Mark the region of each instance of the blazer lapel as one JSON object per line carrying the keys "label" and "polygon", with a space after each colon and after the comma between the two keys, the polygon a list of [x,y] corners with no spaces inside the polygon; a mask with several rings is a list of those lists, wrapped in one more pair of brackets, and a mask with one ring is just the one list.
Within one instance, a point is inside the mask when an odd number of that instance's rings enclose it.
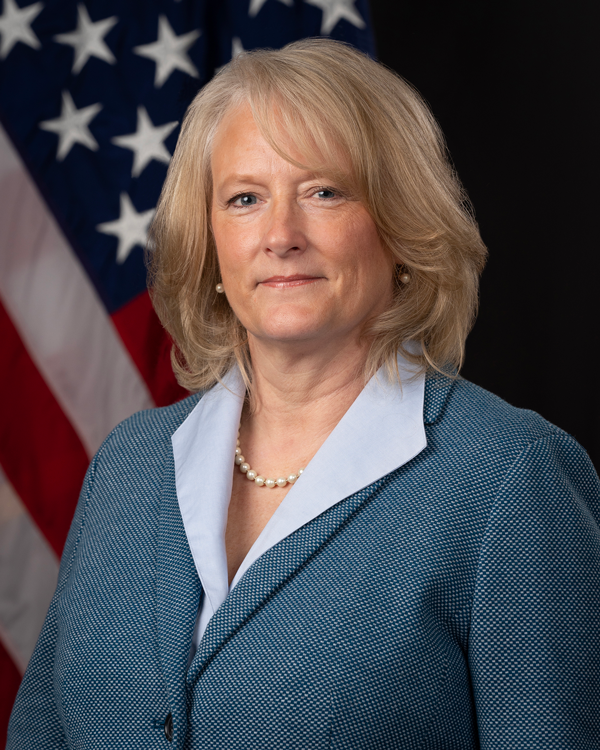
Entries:
{"label": "blazer lapel", "polygon": [[[187,674],[188,689],[192,690],[195,684],[211,661],[244,624],[304,565],[368,502],[377,494],[395,472],[392,472],[356,493],[339,502],[274,545],[253,563],[226,598],[209,622]],[[456,380],[443,375],[427,376],[425,384],[424,423],[431,424],[442,416],[443,408]]]}
{"label": "blazer lapel", "polygon": [[168,689],[174,728],[174,740],[185,735],[187,720],[185,686],[185,678],[193,632],[201,591],[201,587],[186,536],[176,494],[173,456],[169,446],[161,497],[158,544],[156,604],[157,608],[157,633],[163,673]]}
{"label": "blazer lapel", "polygon": [[257,610],[268,602],[286,582],[310,560],[366,503],[374,497],[381,486],[387,483],[390,477],[385,477],[366,488],[331,507],[322,514],[281,541],[256,560],[229,594],[209,623],[200,643],[187,675],[188,689],[192,690],[204,670],[220,650],[253,615]]}

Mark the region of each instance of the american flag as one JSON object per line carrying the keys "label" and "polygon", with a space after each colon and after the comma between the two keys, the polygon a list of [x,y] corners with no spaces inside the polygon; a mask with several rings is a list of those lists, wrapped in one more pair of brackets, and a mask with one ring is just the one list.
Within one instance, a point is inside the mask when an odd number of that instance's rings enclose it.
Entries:
{"label": "american flag", "polygon": [[169,404],[185,395],[174,380],[169,363],[169,343],[152,309],[146,289],[143,247],[185,109],[198,89],[233,56],[256,47],[279,47],[301,37],[325,35],[344,40],[373,55],[374,47],[366,0],[41,0],[0,0],[0,356],[0,677],[0,744],[3,748],[9,712],[38,635],[56,583],[58,562],[88,463],[109,430],[138,409]]}

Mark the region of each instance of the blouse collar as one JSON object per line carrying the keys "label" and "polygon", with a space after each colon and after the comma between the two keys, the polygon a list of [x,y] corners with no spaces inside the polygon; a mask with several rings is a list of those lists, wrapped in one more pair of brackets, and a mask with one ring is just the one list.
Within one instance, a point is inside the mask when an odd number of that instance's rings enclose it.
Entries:
{"label": "blouse collar", "polygon": [[[399,355],[398,362],[401,384],[388,378],[382,369],[371,379],[309,463],[271,518],[241,564],[232,583],[232,589],[252,564],[269,549],[332,506],[410,461],[426,447],[423,413],[425,375],[416,374],[408,362]],[[206,597],[196,637],[197,642],[211,617],[225,599],[229,591],[225,538],[228,508],[233,482],[233,460],[245,391],[241,374],[236,367],[198,401],[196,406],[172,437],[178,501],[189,545]]]}

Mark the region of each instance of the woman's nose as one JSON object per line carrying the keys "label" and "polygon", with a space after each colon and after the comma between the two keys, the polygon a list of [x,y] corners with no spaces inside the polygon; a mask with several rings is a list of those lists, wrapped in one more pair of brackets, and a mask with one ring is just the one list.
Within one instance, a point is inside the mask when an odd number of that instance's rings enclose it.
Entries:
{"label": "woman's nose", "polygon": [[306,248],[306,238],[304,228],[303,213],[295,200],[277,198],[272,201],[267,214],[267,223],[263,239],[264,248],[266,252],[271,252],[281,257],[289,253],[303,252]]}

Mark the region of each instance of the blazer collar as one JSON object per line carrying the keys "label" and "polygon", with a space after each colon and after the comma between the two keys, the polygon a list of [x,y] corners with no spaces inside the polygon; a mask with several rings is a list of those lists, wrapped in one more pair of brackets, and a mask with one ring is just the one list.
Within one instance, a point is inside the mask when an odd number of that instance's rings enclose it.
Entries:
{"label": "blazer collar", "polygon": [[423,420],[426,425],[432,424],[442,417],[445,405],[452,388],[457,381],[461,379],[454,371],[448,375],[439,373],[429,373],[426,378],[425,383],[423,414]]}
{"label": "blazer collar", "polygon": [[[185,678],[192,633],[202,590],[184,527],[176,492],[174,459],[169,451],[162,494],[157,569],[157,596],[158,638],[163,669],[169,692],[176,735],[186,727],[185,680],[190,689],[216,654],[272,595],[355,513],[375,495],[388,478],[384,476],[344,499],[278,542],[254,562],[212,617]],[[423,422],[430,425],[442,417],[444,406],[455,380],[445,375],[428,375],[424,385]]]}
{"label": "blazer collar", "polygon": [[[423,417],[424,376],[416,373],[407,361],[399,356],[398,363],[402,385],[388,379],[383,369],[372,378],[307,466],[301,478],[289,492],[243,561],[232,584],[232,591],[248,570],[265,552],[336,504],[360,491],[414,458],[426,445]],[[227,565],[224,539],[232,480],[232,459],[245,389],[239,372],[235,368],[216,386],[205,395],[172,437],[177,493],[185,530],[206,597],[194,639],[196,645],[210,619],[228,597]],[[337,467],[333,477],[331,467]]]}

